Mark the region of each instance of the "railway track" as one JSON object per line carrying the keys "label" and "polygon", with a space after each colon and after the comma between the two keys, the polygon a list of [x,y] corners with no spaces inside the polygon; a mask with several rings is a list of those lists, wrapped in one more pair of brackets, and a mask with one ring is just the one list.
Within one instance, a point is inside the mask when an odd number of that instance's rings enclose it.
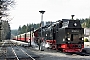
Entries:
{"label": "railway track", "polygon": [[[39,51],[38,49],[38,51],[33,48],[27,48],[29,47],[24,48],[20,46],[19,47],[17,43],[13,43],[12,41],[5,41],[5,43],[3,45],[1,50],[3,51],[2,55],[0,55],[0,60],[42,60],[42,58],[41,54],[39,56],[41,57],[37,58],[36,56],[36,58],[31,55],[33,54],[28,52],[33,51],[37,52],[34,54],[37,54],[42,53],[44,59],[45,56],[43,54],[46,54],[46,58],[47,56],[47,55],[51,53],[52,56],[52,52],[55,56],[55,53],[57,57],[57,55],[60,56],[58,55],[63,54],[59,57],[66,56],[68,57],[73,55],[76,56],[90,56],[90,54],[84,53],[86,52],[78,53],[67,53],[59,52],[58,50],[58,52],[55,50],[53,50],[47,49],[43,51]],[[26,51],[27,50],[29,51]]]}
{"label": "railway track", "polygon": [[7,41],[5,41],[4,46],[3,44],[1,51],[2,49],[2,55],[0,56],[0,60],[2,59],[9,60],[37,60],[31,56],[29,52],[28,54],[25,49],[17,45],[15,44],[17,43],[14,43],[9,40]]}
{"label": "railway track", "polygon": [[[51,53],[54,52],[58,53],[56,52],[61,53],[68,55],[73,55],[86,56],[90,56],[90,53],[84,52],[86,51],[75,53],[66,53],[58,51],[51,49],[45,49],[44,51],[49,53],[50,51]],[[37,51],[39,49],[37,48],[33,47],[35,48],[30,48],[30,50],[34,50]],[[28,47],[25,48],[28,49]]]}

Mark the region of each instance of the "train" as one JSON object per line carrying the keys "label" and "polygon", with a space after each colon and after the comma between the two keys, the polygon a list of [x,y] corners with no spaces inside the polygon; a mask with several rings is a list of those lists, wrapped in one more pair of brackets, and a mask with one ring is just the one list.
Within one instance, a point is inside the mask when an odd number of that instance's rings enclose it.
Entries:
{"label": "train", "polygon": [[32,30],[31,32],[29,32],[17,35],[18,36],[13,36],[15,37],[11,39],[24,42],[30,42],[30,40],[33,40],[34,36],[34,34]]}
{"label": "train", "polygon": [[19,40],[27,42],[33,41],[34,42],[39,46],[41,47],[42,45],[46,46],[44,45],[48,45],[49,50],[50,49],[53,49],[58,51],[67,52],[82,52],[82,50],[84,47],[84,28],[81,27],[80,20],[76,20],[66,19],[61,19],[63,20],[59,20],[55,22],[45,26],[39,28],[30,32],[19,35],[17,35],[19,36],[14,39]]}

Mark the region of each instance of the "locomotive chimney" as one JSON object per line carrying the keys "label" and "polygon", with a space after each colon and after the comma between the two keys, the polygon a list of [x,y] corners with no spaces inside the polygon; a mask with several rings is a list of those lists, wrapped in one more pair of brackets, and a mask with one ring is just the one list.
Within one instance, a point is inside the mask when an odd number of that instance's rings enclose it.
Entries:
{"label": "locomotive chimney", "polygon": [[72,18],[76,15],[71,15],[72,19],[73,21],[74,19]]}

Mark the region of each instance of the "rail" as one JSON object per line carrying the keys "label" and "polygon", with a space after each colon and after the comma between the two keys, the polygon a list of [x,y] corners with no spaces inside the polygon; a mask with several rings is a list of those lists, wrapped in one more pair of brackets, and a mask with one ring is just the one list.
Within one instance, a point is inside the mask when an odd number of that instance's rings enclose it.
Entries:
{"label": "rail", "polygon": [[[10,50],[11,48],[11,53],[10,54],[14,55],[16,57],[12,58],[8,57],[8,55],[7,55],[3,58],[7,60],[13,60],[11,59],[18,60],[35,60],[32,56],[25,51],[23,49],[16,45],[17,44],[10,41],[7,41],[6,46],[4,42],[4,45],[2,47],[2,48],[5,47],[9,46]],[[22,55],[25,56],[24,58],[19,56],[17,53],[18,52],[24,54]],[[16,51],[16,49],[17,49],[17,50]],[[20,51],[18,51],[18,50],[19,50]],[[12,53],[13,53],[14,54],[12,54]],[[27,59],[27,57],[28,57],[28,58]]]}

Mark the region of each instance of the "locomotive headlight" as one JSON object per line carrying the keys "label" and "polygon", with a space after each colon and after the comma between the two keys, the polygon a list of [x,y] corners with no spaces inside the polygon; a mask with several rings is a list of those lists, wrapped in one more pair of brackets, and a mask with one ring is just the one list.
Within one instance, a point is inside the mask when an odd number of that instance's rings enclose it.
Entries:
{"label": "locomotive headlight", "polygon": [[63,40],[64,41],[65,41],[64,37]]}
{"label": "locomotive headlight", "polygon": [[70,40],[70,38],[67,39]]}
{"label": "locomotive headlight", "polygon": [[81,39],[84,40],[84,38]]}

